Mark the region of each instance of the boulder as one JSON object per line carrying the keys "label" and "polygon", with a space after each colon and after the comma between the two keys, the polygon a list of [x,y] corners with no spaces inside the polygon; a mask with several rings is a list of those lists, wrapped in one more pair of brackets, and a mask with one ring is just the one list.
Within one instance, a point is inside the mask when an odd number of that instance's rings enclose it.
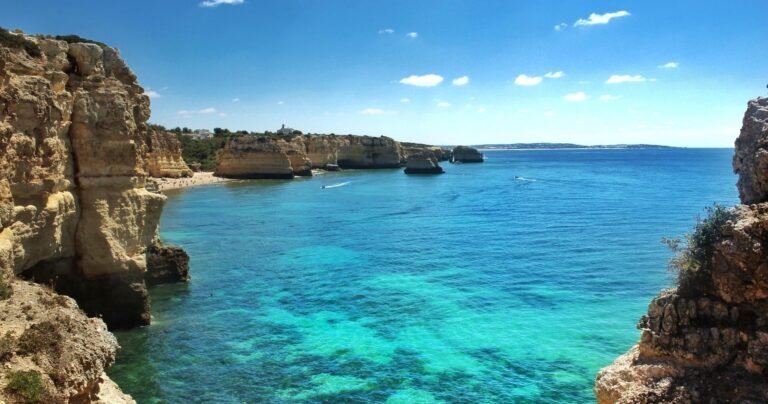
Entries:
{"label": "boulder", "polygon": [[484,159],[482,154],[478,152],[478,150],[474,148],[466,146],[456,146],[452,151],[452,162],[469,163],[482,163]]}
{"label": "boulder", "polygon": [[436,158],[432,155],[424,154],[417,154],[409,157],[406,163],[406,167],[404,171],[407,174],[441,174],[445,172],[439,165]]}

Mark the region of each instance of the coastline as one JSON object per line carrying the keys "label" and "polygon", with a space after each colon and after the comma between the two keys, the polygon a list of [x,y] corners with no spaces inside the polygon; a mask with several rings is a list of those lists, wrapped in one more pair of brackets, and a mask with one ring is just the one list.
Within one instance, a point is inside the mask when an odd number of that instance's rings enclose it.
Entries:
{"label": "coastline", "polygon": [[157,183],[158,189],[160,191],[164,191],[192,187],[197,186],[214,184],[233,181],[232,179],[223,178],[214,176],[212,172],[195,172],[191,178],[187,177],[183,178],[160,178],[152,177],[151,179]]}

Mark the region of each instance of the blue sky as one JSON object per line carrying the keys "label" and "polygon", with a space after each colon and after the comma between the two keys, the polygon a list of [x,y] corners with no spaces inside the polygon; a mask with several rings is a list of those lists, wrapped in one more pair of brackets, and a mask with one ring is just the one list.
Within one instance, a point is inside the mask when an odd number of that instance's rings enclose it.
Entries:
{"label": "blue sky", "polygon": [[397,139],[438,144],[530,142],[544,141],[595,144],[618,143],[653,143],[686,146],[731,146],[738,133],[747,100],[766,93],[768,54],[761,38],[768,36],[768,4],[765,0],[717,1],[585,1],[427,0],[421,1],[325,0],[176,0],[148,1],[0,0],[0,25],[31,33],[76,34],[117,46],[152,99],[152,122],[173,126],[259,131],[276,129],[283,123],[306,132],[388,135]]}

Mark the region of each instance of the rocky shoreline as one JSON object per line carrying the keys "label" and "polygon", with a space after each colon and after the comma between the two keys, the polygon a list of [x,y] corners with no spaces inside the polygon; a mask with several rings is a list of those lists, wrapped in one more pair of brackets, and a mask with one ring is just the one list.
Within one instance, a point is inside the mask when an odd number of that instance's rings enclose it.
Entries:
{"label": "rocky shoreline", "polygon": [[715,208],[708,218],[699,223],[673,264],[679,272],[678,288],[663,291],[651,301],[647,314],[640,319],[641,338],[638,344],[597,375],[595,392],[598,403],[703,402],[740,402],[749,403],[768,402],[768,184],[768,99],[760,98],[749,102],[740,135],[737,140],[733,168],[739,176],[738,187],[742,204],[728,210]]}

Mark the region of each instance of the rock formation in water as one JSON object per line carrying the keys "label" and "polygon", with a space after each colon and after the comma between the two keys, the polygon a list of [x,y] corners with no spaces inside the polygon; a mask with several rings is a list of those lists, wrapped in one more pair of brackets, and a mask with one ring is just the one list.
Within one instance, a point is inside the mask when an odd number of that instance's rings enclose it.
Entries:
{"label": "rock formation in water", "polygon": [[439,165],[437,160],[432,154],[423,153],[419,154],[416,154],[409,156],[406,163],[406,167],[404,171],[407,174],[441,174],[445,172]]}
{"label": "rock formation in water", "polygon": [[465,146],[456,146],[452,151],[452,162],[471,163],[481,163],[484,161],[483,156],[478,150],[471,147]]}
{"label": "rock formation in water", "polygon": [[103,372],[114,363],[118,343],[101,319],[86,317],[71,298],[55,294],[48,288],[21,280],[13,280],[3,279],[12,289],[10,298],[0,298],[0,402],[91,403],[134,403],[130,396],[125,395]]}
{"label": "rock formation in water", "polygon": [[165,197],[145,189],[149,168],[150,143],[155,141],[148,127],[149,99],[115,49],[91,43],[74,43],[37,37],[25,37],[42,52],[34,57],[22,50],[0,45],[0,208],[0,270],[28,278],[52,283],[57,290],[73,297],[90,316],[100,315],[110,327],[128,327],[150,323],[149,302],[144,280],[147,247],[157,240],[159,220]]}
{"label": "rock formation in water", "polygon": [[181,144],[174,133],[150,130],[147,144],[148,148],[147,163],[148,174],[152,177],[161,177],[174,178],[191,177],[193,173],[184,160],[182,156]]}
{"label": "rock formation in water", "polygon": [[340,168],[361,168],[368,169],[401,167],[410,154],[429,153],[439,159],[445,155],[440,147],[412,144],[406,149],[399,142],[387,137],[319,135],[263,136],[249,135],[232,137],[218,153],[215,175],[230,178],[272,178],[283,179],[303,175],[311,175],[311,168],[319,168],[333,170]]}
{"label": "rock formation in water", "polygon": [[768,98],[750,101],[737,142],[733,168],[739,176],[738,187],[742,204],[721,213],[720,220],[711,219],[699,225],[696,245],[688,247],[689,255],[678,258],[685,269],[678,288],[663,291],[650,303],[647,315],[640,320],[641,337],[638,344],[597,375],[595,392],[599,403],[704,402],[768,402],[768,186],[768,170],[765,146],[768,142]]}
{"label": "rock formation in water", "polygon": [[152,286],[160,284],[180,282],[186,282],[190,280],[189,271],[189,256],[182,248],[175,246],[165,245],[161,243],[155,243],[148,248],[147,255],[147,271],[145,275],[145,281],[148,286]]}

